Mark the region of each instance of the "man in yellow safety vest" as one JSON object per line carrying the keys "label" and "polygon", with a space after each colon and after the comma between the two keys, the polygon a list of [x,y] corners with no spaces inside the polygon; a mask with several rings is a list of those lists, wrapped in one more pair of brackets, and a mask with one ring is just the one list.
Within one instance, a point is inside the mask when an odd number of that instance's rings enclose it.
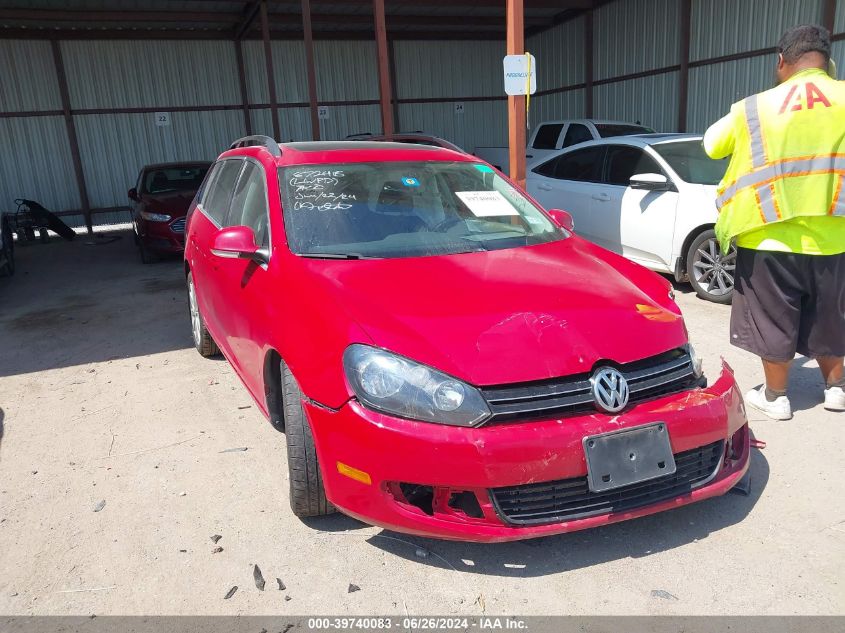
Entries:
{"label": "man in yellow safety vest", "polygon": [[736,240],[735,285],[730,328],[731,343],[762,357],[766,385],[745,395],[747,404],[780,421],[792,418],[792,409],[786,392],[790,365],[796,352],[817,360],[825,381],[824,408],[845,412],[843,361],[845,354],[845,143],[845,82],[836,81],[830,56],[830,34],[820,26],[804,25],[787,30],[778,44],[777,86],[732,105],[730,113],[709,128],[704,136],[704,147],[711,159],[732,158],[718,190],[719,217],[715,230],[724,251]]}

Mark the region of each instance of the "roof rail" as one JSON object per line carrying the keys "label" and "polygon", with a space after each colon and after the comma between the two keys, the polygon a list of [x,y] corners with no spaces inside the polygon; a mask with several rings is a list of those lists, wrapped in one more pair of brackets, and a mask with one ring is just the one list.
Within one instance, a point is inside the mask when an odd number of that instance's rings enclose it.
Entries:
{"label": "roof rail", "polygon": [[274,141],[271,137],[263,135],[253,135],[241,138],[232,143],[229,149],[234,149],[258,146],[263,147],[269,151],[274,156],[279,158],[282,154],[278,143]]}

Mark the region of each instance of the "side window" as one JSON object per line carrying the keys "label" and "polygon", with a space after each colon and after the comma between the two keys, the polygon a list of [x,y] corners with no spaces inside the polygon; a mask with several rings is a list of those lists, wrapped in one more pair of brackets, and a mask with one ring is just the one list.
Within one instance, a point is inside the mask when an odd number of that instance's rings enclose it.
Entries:
{"label": "side window", "polygon": [[536,133],[532,147],[536,149],[555,149],[556,147],[557,141],[563,128],[563,124],[547,124],[541,126]]}
{"label": "side window", "polygon": [[228,211],[237,178],[243,164],[243,160],[226,160],[221,162],[219,167],[215,167],[215,172],[203,198],[203,210],[213,221],[222,226]]}
{"label": "side window", "polygon": [[555,177],[557,163],[558,163],[561,158],[557,157],[544,163],[533,169],[535,173],[548,177],[553,178]]}
{"label": "side window", "polygon": [[631,176],[644,173],[652,173],[663,174],[662,170],[657,163],[640,148],[629,146],[610,146],[608,150],[606,174],[605,183],[622,186],[629,186]]}
{"label": "side window", "polygon": [[562,147],[566,147],[590,140],[593,138],[587,127],[581,124],[570,124],[567,130]]}
{"label": "side window", "polygon": [[225,226],[236,226],[241,225],[250,227],[254,232],[256,244],[263,248],[269,247],[268,207],[266,199],[266,185],[262,174],[263,168],[251,161],[247,161],[236,187],[229,214]]}
{"label": "side window", "polygon": [[554,177],[560,179],[588,182],[601,182],[602,163],[604,156],[604,147],[599,146],[582,149],[560,156],[556,165]]}

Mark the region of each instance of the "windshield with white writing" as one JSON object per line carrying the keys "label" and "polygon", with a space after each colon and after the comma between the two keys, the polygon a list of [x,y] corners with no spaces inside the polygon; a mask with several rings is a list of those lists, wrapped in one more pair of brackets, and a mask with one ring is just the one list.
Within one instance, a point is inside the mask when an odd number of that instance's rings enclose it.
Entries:
{"label": "windshield with white writing", "polygon": [[565,238],[567,233],[552,223],[534,204],[486,165],[463,162],[390,162],[286,167],[279,170],[287,239],[292,251],[303,256],[333,258],[390,258],[453,254],[504,249],[550,242]]}

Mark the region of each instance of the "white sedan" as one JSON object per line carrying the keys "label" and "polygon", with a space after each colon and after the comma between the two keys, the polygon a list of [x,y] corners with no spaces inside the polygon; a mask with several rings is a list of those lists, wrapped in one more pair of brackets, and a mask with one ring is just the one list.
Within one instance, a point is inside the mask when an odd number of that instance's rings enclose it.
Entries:
{"label": "white sedan", "polygon": [[734,286],[735,248],[723,256],[713,230],[717,217],[716,186],[724,174],[728,162],[711,160],[704,152],[700,136],[684,134],[645,134],[589,141],[556,153],[530,165],[526,184],[528,192],[546,209],[564,209],[574,217],[576,233],[657,272],[673,274],[678,281],[688,280],[700,297],[718,303],[730,303]]}

